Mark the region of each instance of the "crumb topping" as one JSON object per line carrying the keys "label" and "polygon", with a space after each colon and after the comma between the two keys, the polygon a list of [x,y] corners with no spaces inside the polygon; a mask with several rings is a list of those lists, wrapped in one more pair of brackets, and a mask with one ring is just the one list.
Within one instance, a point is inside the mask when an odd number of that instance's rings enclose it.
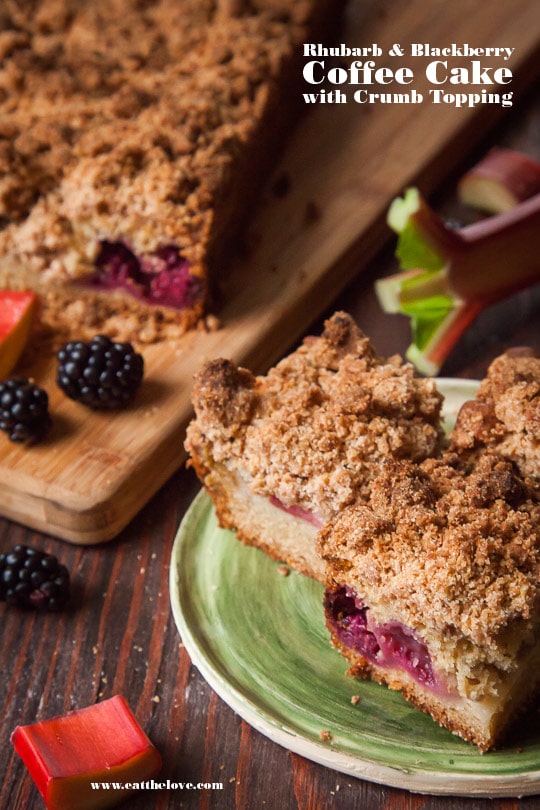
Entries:
{"label": "crumb topping", "polygon": [[224,197],[232,168],[260,118],[271,90],[314,5],[307,0],[234,0],[35,0],[21,4],[9,2],[0,8],[0,254],[11,253],[32,269],[59,280],[84,275],[94,259],[97,241],[107,238],[122,240],[142,255],[170,242],[178,245],[194,267],[202,266],[215,219],[214,208]]}
{"label": "crumb topping", "polygon": [[528,350],[504,354],[494,360],[480,386],[475,400],[466,402],[462,407],[451,435],[451,448],[457,452],[473,457],[489,448],[516,462],[522,474],[540,485],[540,359]]}
{"label": "crumb topping", "polygon": [[514,465],[496,454],[485,452],[473,466],[464,467],[455,454],[445,454],[439,459],[427,459],[418,466],[406,461],[387,460],[372,487],[370,503],[351,506],[320,532],[320,551],[327,561],[331,579],[355,588],[368,604],[385,604],[396,619],[419,631],[424,638],[441,637],[456,643],[459,638],[485,648],[485,659],[505,668],[512,653],[526,639],[540,618],[540,504],[518,474]]}
{"label": "crumb topping", "polygon": [[226,360],[212,361],[196,379],[193,396],[196,417],[188,429],[187,448],[214,462],[231,466],[244,475],[251,490],[263,496],[274,496],[287,506],[297,505],[326,519],[359,497],[366,497],[383,458],[409,458],[418,461],[438,452],[442,436],[440,421],[441,398],[433,380],[416,378],[413,367],[396,356],[386,360],[377,356],[368,339],[346,313],[336,313],[326,324],[322,336],[307,338],[302,346],[279,363],[264,377],[258,377]]}

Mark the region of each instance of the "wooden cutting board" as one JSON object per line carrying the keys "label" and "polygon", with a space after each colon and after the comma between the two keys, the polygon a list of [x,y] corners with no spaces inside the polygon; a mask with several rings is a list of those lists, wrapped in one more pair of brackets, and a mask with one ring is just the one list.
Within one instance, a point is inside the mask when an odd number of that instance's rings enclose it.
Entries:
{"label": "wooden cutting board", "polygon": [[[40,356],[28,371],[49,391],[54,427],[46,442],[26,450],[0,437],[0,514],[40,530],[79,544],[97,543],[113,538],[184,461],[183,438],[190,411],[192,377],[206,360],[227,355],[259,372],[277,360],[344,287],[392,236],[384,221],[390,200],[408,185],[419,184],[426,194],[436,187],[501,116],[513,113],[497,104],[460,108],[447,104],[360,104],[314,105],[292,135],[284,159],[262,197],[261,208],[250,229],[251,255],[236,264],[225,286],[220,330],[212,333],[192,332],[176,343],[151,346],[145,350],[146,377],[135,407],[115,415],[90,412],[62,396],[54,384],[54,361]],[[433,48],[468,43],[471,47],[515,47],[511,61],[481,60],[487,65],[509,65],[515,77],[510,88],[515,96],[538,77],[540,70],[538,6],[536,0],[507,0],[436,2],[432,0],[390,0],[370,3],[352,0],[342,41],[356,48],[376,43],[386,52],[395,42],[407,49],[412,42],[429,43]],[[404,59],[401,63],[384,56],[377,59],[378,66],[414,66],[417,91],[427,93],[428,83],[422,77],[427,58]],[[286,196],[275,195],[275,177],[290,178]],[[451,58],[450,66],[470,65],[470,58]],[[469,93],[475,88],[453,88]]]}

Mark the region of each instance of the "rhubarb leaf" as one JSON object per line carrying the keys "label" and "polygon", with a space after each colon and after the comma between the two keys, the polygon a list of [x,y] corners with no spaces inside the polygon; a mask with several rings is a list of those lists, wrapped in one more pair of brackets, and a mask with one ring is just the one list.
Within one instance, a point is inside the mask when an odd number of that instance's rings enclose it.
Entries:
{"label": "rhubarb leaf", "polygon": [[414,343],[421,351],[427,346],[433,335],[453,308],[447,306],[442,308],[436,308],[432,310],[417,311],[416,313],[411,312],[411,323],[413,339]]}
{"label": "rhubarb leaf", "polygon": [[424,227],[424,211],[425,205],[421,196],[416,188],[408,188],[403,198],[396,198],[391,205],[388,214],[387,221],[389,225],[398,235],[398,243],[396,251],[396,255],[403,269],[421,268],[425,271],[436,271],[442,269],[445,263],[441,254],[434,248]]}
{"label": "rhubarb leaf", "polygon": [[449,311],[455,307],[456,303],[454,299],[448,296],[442,295],[437,295],[427,298],[405,301],[400,305],[400,312],[411,317],[422,318],[429,320],[437,320],[446,315]]}
{"label": "rhubarb leaf", "polygon": [[418,228],[413,223],[409,223],[398,235],[398,242],[396,250],[396,256],[399,260],[402,268],[407,269],[421,268],[425,270],[434,272],[440,270],[444,267],[444,261],[441,255],[434,250],[424,239]]}

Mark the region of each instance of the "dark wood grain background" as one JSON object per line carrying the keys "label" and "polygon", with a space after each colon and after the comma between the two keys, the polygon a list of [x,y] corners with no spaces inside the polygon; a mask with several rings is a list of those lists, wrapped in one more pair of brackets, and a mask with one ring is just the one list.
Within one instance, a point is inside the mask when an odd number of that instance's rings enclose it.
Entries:
{"label": "dark wood grain background", "polygon": [[[26,543],[56,554],[72,573],[74,596],[68,612],[56,615],[25,614],[0,604],[0,644],[2,717],[0,743],[0,810],[37,810],[45,806],[8,738],[17,724],[30,723],[122,693],[165,760],[161,779],[196,782],[223,782],[222,791],[147,791],[127,800],[123,806],[139,810],[178,808],[258,810],[325,810],[332,807],[342,810],[510,810],[517,807],[540,808],[540,798],[499,800],[444,798],[416,795],[354,779],[312,763],[279,747],[246,724],[214,693],[191,664],[171,617],[168,587],[168,569],[172,545],[178,525],[199,488],[192,471],[180,470],[116,540],[97,547],[74,546],[0,519],[0,550],[4,550],[16,543]],[[540,290],[540,286],[504,302],[486,313],[467,334],[442,371],[444,376],[480,377],[492,359],[510,345],[531,345],[540,351]],[[409,340],[409,326],[403,318],[383,315],[373,295],[374,278],[395,270],[391,247],[335,302],[328,302],[327,315],[339,307],[351,312],[382,354],[404,352]],[[472,161],[492,144],[512,145],[540,159],[540,95],[527,98],[467,161]],[[458,218],[464,216],[455,199],[455,177],[433,200],[439,210]],[[322,319],[313,324],[312,333],[320,331]]]}

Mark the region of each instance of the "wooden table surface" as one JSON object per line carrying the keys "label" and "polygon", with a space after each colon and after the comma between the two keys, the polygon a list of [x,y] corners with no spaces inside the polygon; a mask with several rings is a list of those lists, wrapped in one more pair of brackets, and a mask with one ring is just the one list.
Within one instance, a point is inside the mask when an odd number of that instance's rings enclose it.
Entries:
{"label": "wooden table surface", "polygon": [[[21,542],[55,553],[72,573],[73,597],[69,610],[61,614],[35,615],[0,606],[0,637],[2,713],[0,744],[0,810],[37,810],[45,806],[8,738],[15,726],[50,717],[122,693],[165,759],[161,779],[189,782],[223,782],[223,790],[166,790],[141,792],[122,805],[137,810],[180,808],[259,810],[325,810],[332,807],[342,810],[424,810],[540,808],[540,797],[502,800],[471,799],[422,796],[357,780],[313,763],[274,744],[241,720],[211,689],[190,662],[172,619],[168,587],[169,558],[177,527],[199,488],[192,471],[180,469],[116,540],[94,547],[78,547],[0,519],[0,550]],[[491,359],[508,346],[529,344],[540,350],[540,291],[538,287],[489,310],[467,334],[442,371],[445,376],[478,377],[484,373]],[[390,247],[336,302],[329,302],[326,315],[341,307],[353,314],[381,353],[405,352],[410,329],[403,318],[383,315],[373,295],[373,279],[395,269]],[[511,113],[509,125],[491,133],[481,152],[492,143],[512,145],[540,158],[540,98],[532,97]],[[435,202],[440,211],[459,215],[450,181]],[[318,319],[309,332],[318,332],[323,319]]]}

